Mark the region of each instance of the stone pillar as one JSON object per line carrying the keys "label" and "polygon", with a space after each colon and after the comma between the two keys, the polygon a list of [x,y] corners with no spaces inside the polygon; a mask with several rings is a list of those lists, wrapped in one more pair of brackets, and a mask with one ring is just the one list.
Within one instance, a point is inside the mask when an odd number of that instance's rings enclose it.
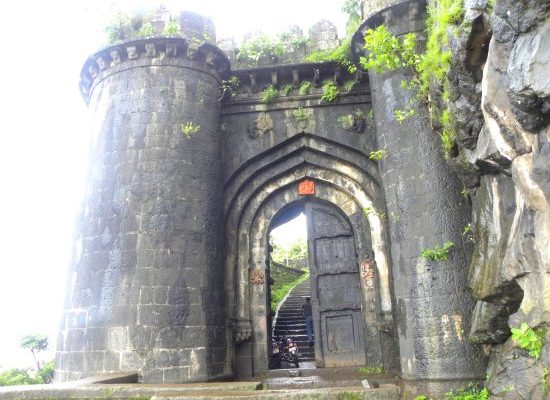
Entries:
{"label": "stone pillar", "polygon": [[81,90],[93,116],[92,165],[80,222],[57,350],[56,368],[57,380],[65,381],[106,372],[138,372],[142,382],[179,382],[205,380],[226,375],[232,371],[225,370],[226,338],[222,233],[221,139],[219,121],[219,81],[229,68],[228,61],[221,51],[211,45],[189,46],[186,40],[177,38],[157,38],[129,42],[103,50],[87,59],[81,74]]}
{"label": "stone pillar", "polygon": [[[392,263],[396,304],[396,323],[399,337],[401,372],[406,399],[423,393],[439,398],[448,390],[484,379],[486,362],[481,351],[469,344],[467,335],[470,330],[470,320],[475,304],[468,290],[467,273],[472,247],[462,236],[463,229],[470,221],[470,207],[466,198],[461,195],[461,184],[444,159],[438,134],[431,129],[426,104],[415,102],[416,114],[402,123],[398,123],[394,115],[396,109],[408,109],[412,93],[400,87],[401,80],[409,78],[403,70],[380,75],[369,70],[378,147],[387,151],[387,157],[378,162],[387,204],[388,220],[390,227]],[[383,24],[397,36],[410,32],[417,32],[420,38],[425,30],[426,4],[422,1],[408,1],[391,6],[370,17],[360,28],[360,33]],[[420,257],[421,250],[443,245],[447,240],[455,243],[447,261],[428,261]]]}

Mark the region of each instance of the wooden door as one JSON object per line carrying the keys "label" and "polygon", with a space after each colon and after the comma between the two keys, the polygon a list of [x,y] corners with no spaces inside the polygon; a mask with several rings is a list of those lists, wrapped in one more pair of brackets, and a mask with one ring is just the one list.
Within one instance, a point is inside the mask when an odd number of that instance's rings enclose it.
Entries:
{"label": "wooden door", "polygon": [[348,221],[335,207],[316,203],[308,202],[305,208],[308,227],[308,242],[310,262],[311,285],[315,339],[316,363],[318,367],[333,367],[365,365],[364,328],[361,313],[361,293],[359,271],[353,232]]}

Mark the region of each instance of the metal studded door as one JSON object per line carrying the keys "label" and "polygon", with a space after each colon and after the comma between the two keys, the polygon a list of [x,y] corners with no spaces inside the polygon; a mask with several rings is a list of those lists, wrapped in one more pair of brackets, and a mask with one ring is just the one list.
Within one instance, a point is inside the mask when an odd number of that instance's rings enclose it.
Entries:
{"label": "metal studded door", "polygon": [[357,258],[353,233],[348,221],[335,207],[309,202],[305,206],[308,228],[308,242],[310,262],[311,284],[315,340],[316,363],[318,367],[333,367],[365,365],[364,331],[361,313],[361,292]]}

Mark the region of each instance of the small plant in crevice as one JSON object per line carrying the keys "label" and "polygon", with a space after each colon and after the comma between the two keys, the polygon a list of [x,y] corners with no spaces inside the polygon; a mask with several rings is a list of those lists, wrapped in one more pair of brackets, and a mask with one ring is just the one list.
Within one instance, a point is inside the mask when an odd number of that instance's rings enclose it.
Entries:
{"label": "small plant in crevice", "polygon": [[394,222],[396,223],[399,222],[400,218],[399,214],[396,213],[392,211],[391,213],[390,211],[390,219]]}
{"label": "small plant in crevice", "polygon": [[517,344],[521,348],[527,350],[530,356],[536,359],[540,358],[541,352],[543,345],[543,339],[545,335],[546,331],[543,329],[538,329],[534,330],[524,321],[519,328],[511,328],[512,338]]}
{"label": "small plant in crevice", "polygon": [[196,134],[200,131],[200,125],[196,124],[192,122],[189,121],[184,124],[181,124],[181,130],[184,135],[188,138]]}
{"label": "small plant in crevice", "polygon": [[295,87],[291,84],[285,84],[281,89],[282,93],[286,96],[289,96],[292,91],[294,88]]}
{"label": "small plant in crevice", "polygon": [[298,107],[292,111],[292,115],[295,121],[299,122],[302,121],[308,121],[310,117],[308,112],[302,107]]}
{"label": "small plant in crevice", "polygon": [[421,257],[427,260],[432,261],[437,261],[448,260],[450,251],[455,247],[454,243],[450,241],[446,241],[443,246],[437,246],[432,249],[423,249],[421,252]]}
{"label": "small plant in crevice", "polygon": [[382,149],[378,150],[369,152],[369,159],[374,161],[378,161],[383,159],[387,154],[386,150]]}
{"label": "small plant in crevice", "polygon": [[473,224],[469,223],[463,228],[462,236],[467,240],[471,242],[474,242],[474,238],[472,225]]}
{"label": "small plant in crevice", "polygon": [[337,120],[338,124],[345,130],[349,131],[353,131],[357,133],[363,132],[366,126],[366,122],[365,113],[359,109],[356,110],[348,114],[343,115],[338,117]]}
{"label": "small plant in crevice", "polygon": [[348,80],[344,82],[343,86],[346,92],[350,92],[353,88],[356,85],[357,81],[352,79],[353,80]]}
{"label": "small plant in crevice", "polygon": [[274,85],[269,85],[262,93],[262,102],[266,104],[269,104],[273,102],[278,95],[278,92]]}
{"label": "small plant in crevice", "polygon": [[307,81],[303,81],[300,85],[298,91],[300,95],[304,96],[309,94],[311,87],[311,82]]}
{"label": "small plant in crevice", "polygon": [[323,93],[321,97],[321,101],[329,103],[335,101],[340,93],[337,86],[333,81],[328,80],[324,82],[323,83],[322,89]]}

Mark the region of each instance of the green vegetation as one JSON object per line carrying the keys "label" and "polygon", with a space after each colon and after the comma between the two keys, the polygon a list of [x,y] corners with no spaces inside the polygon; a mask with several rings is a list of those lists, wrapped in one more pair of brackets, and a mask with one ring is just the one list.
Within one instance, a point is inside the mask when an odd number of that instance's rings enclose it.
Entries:
{"label": "green vegetation", "polygon": [[291,84],[285,84],[281,89],[281,90],[285,96],[291,95],[290,94],[291,92],[294,88],[295,87]]}
{"label": "green vegetation", "polygon": [[454,243],[450,241],[446,241],[443,246],[437,246],[432,249],[423,249],[421,252],[421,257],[427,260],[434,261],[440,261],[449,259],[449,254],[450,250],[454,247]]}
{"label": "green vegetation", "polygon": [[301,83],[299,87],[299,94],[303,96],[308,95],[310,91],[311,86],[311,82],[307,81],[305,81]]}
{"label": "green vegetation", "polygon": [[263,61],[276,62],[283,54],[300,50],[305,48],[308,44],[309,40],[292,32],[283,32],[273,39],[267,36],[261,36],[245,41],[237,50],[236,59],[238,63],[247,66],[258,66]]}
{"label": "green vegetation", "polygon": [[288,282],[282,281],[278,281],[274,278],[276,283],[272,286],[271,293],[271,307],[272,313],[276,311],[278,306],[287,294],[291,290],[296,286],[301,283],[306,281],[309,277],[309,271],[305,272],[296,279]]}
{"label": "green vegetation", "polygon": [[405,67],[409,68],[415,73],[416,67],[419,63],[420,57],[415,51],[416,37],[414,33],[404,35],[402,41],[393,35],[383,24],[375,29],[369,29],[365,35],[365,47],[368,51],[368,56],[360,58],[360,64],[365,70],[372,69],[378,73],[382,73],[388,71],[393,71]]}
{"label": "green vegetation", "polygon": [[384,373],[384,368],[380,366],[381,367],[364,367],[358,368],[358,370],[357,371],[362,374],[380,374]]}
{"label": "green vegetation", "polygon": [[189,121],[184,124],[181,124],[181,129],[183,134],[188,138],[189,138],[199,132],[201,126]]}
{"label": "green vegetation", "polygon": [[[460,389],[446,393],[444,395],[444,400],[489,400],[490,396],[488,389],[480,387],[480,386],[475,384],[471,384],[466,388]],[[436,400],[424,395],[419,395],[414,398],[414,400]]]}
{"label": "green vegetation", "polygon": [[360,400],[364,399],[363,395],[361,393],[344,391],[337,394],[335,398],[337,400]]}
{"label": "green vegetation", "polygon": [[356,80],[348,80],[344,82],[343,86],[346,92],[347,92],[351,91],[357,82]]}
{"label": "green vegetation", "polygon": [[231,76],[230,78],[226,80],[222,80],[220,84],[221,98],[219,99],[223,99],[223,97],[227,94],[231,94],[229,95],[233,96],[237,93],[236,92],[240,85],[240,82],[237,76]]}
{"label": "green vegetation", "polygon": [[305,265],[302,261],[307,257],[307,242],[304,240],[296,240],[287,248],[286,248],[275,243],[273,246],[272,259],[276,262],[289,266],[296,268],[300,268]]}
{"label": "green vegetation", "polygon": [[337,86],[336,85],[333,81],[328,80],[324,82],[322,87],[323,93],[321,97],[321,101],[326,102],[331,102],[335,101],[339,94],[340,93]]}
{"label": "green vegetation", "polygon": [[470,384],[467,388],[457,390],[449,392],[444,395],[444,400],[489,400],[489,391],[486,389],[474,384]]}
{"label": "green vegetation", "polygon": [[543,329],[532,330],[526,322],[523,322],[519,328],[511,328],[512,338],[517,344],[521,349],[527,350],[530,356],[536,358],[536,359],[540,358],[541,352],[543,345],[543,339],[545,335],[546,331]]}
{"label": "green vegetation", "polygon": [[180,27],[179,23],[175,20],[170,20],[165,26],[163,32],[164,35],[169,36],[176,36],[180,35]]}
{"label": "green vegetation", "polygon": [[[455,145],[456,135],[456,128],[447,105],[450,97],[449,90],[448,73],[451,67],[452,55],[449,46],[449,32],[456,31],[463,18],[463,5],[462,0],[441,0],[428,6],[427,30],[428,34],[426,49],[424,53],[416,53],[416,35],[412,33],[404,35],[402,39],[397,38],[383,25],[367,31],[365,37],[365,47],[368,52],[367,56],[360,59],[361,66],[366,69],[372,69],[379,73],[404,68],[409,70],[413,74],[413,78],[407,81],[402,81],[401,86],[415,92],[417,99],[423,99],[429,102],[433,110],[442,109],[438,112],[434,112],[431,118],[438,118],[441,126],[440,132],[443,152],[446,157],[450,156]],[[415,113],[409,104],[409,110],[396,110],[395,115],[397,120],[401,122]]]}
{"label": "green vegetation", "polygon": [[302,107],[297,107],[299,108],[295,108],[292,112],[292,115],[295,121],[305,121],[309,120],[310,117],[308,112]]}
{"label": "green vegetation", "polygon": [[[111,45],[117,44],[125,40],[145,37],[160,36],[148,19],[147,15],[137,14],[130,15],[122,13],[117,13],[104,30],[107,35],[108,44]],[[165,26],[161,35],[168,36],[180,36],[180,27],[177,20],[170,20]]]}
{"label": "green vegetation", "polygon": [[412,109],[405,110],[395,109],[394,114],[396,119],[400,124],[408,118],[416,114],[415,109],[411,108]]}
{"label": "green vegetation", "polygon": [[365,215],[369,216],[370,215],[377,215],[380,219],[384,219],[386,218],[386,214],[382,211],[375,209],[377,208],[371,207],[366,207],[362,210],[364,210]]}
{"label": "green vegetation", "polygon": [[378,161],[382,159],[386,156],[387,153],[386,150],[380,149],[382,150],[371,151],[369,154],[369,159],[371,160]]}
{"label": "green vegetation", "polygon": [[447,158],[451,154],[452,150],[455,145],[455,131],[450,110],[446,109],[441,112],[440,121],[441,127],[441,132],[442,146],[444,154]]}
{"label": "green vegetation", "polygon": [[138,31],[137,34],[138,37],[150,37],[155,35],[156,33],[155,29],[154,28],[151,24],[152,23],[146,23],[142,25]]}
{"label": "green vegetation", "polygon": [[271,104],[278,95],[278,92],[274,85],[269,85],[262,93],[262,102],[266,104]]}
{"label": "green vegetation", "polygon": [[21,348],[30,350],[33,356],[38,371],[41,368],[40,361],[40,352],[48,348],[48,340],[47,336],[43,335],[27,335],[20,340],[20,346]]}
{"label": "green vegetation", "polygon": [[23,337],[20,341],[20,348],[31,350],[36,366],[36,370],[31,370],[15,368],[10,369],[0,372],[0,386],[26,385],[33,384],[42,384],[52,382],[54,375],[54,361],[49,361],[41,364],[40,359],[40,352],[48,349],[48,338],[44,335],[30,335]]}

